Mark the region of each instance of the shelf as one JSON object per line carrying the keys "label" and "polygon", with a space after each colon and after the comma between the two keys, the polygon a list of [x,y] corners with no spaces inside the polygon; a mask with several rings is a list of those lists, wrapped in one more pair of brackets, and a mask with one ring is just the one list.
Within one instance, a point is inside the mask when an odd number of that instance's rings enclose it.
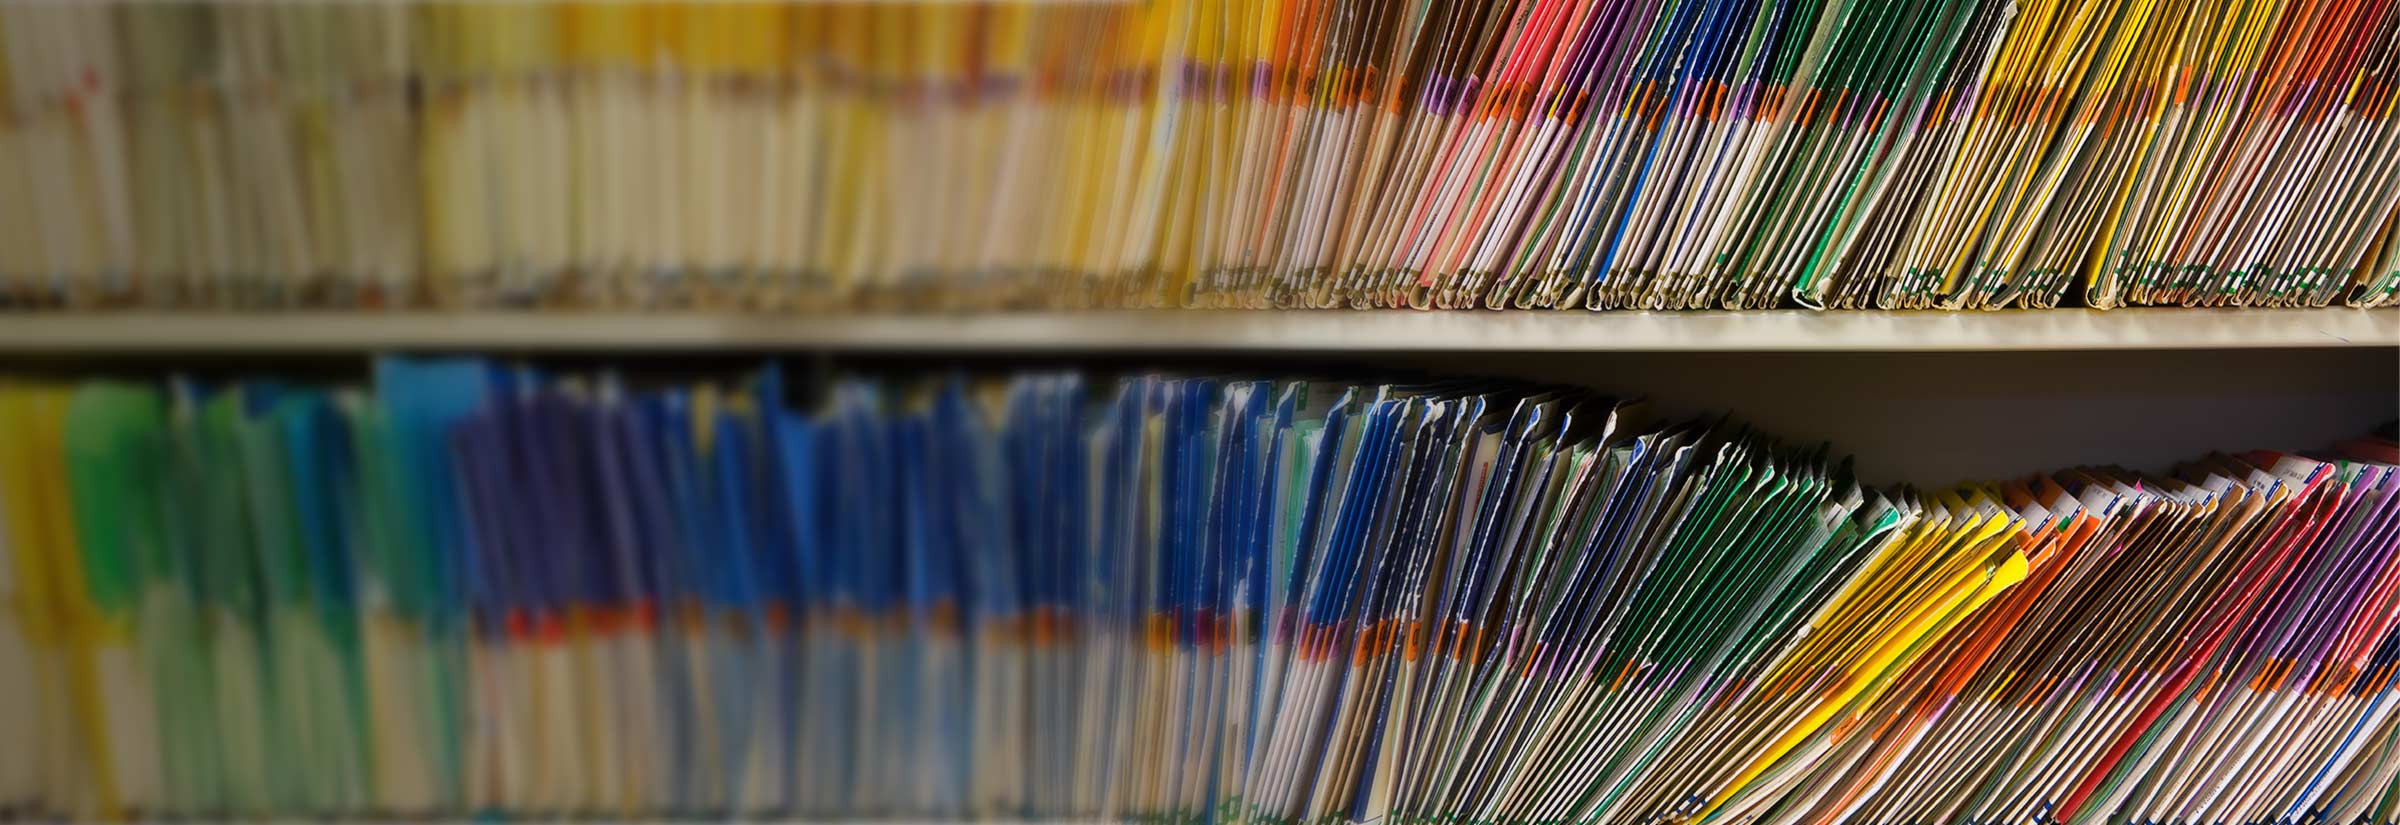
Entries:
{"label": "shelf", "polygon": [[0,315],[0,352],[164,353],[317,352],[394,350],[605,351],[826,349],[892,352],[1266,352],[1941,351],[2400,347],[2400,310],[2260,310],[2126,309],[1947,313],[1773,312],[1739,313],[1125,311],[809,316],[675,312],[635,313],[503,312],[427,313],[181,313],[119,312]]}

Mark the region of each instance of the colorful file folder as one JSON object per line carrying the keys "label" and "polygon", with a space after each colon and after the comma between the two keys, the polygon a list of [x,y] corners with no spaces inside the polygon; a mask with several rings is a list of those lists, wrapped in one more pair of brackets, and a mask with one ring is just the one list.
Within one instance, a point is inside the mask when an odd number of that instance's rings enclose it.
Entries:
{"label": "colorful file folder", "polygon": [[1495,381],[1368,384],[1164,374],[881,375],[789,383],[779,369],[685,383],[447,359],[383,358],[367,386],[114,380],[0,385],[0,501],[7,557],[0,679],[17,735],[0,747],[0,790],[11,813],[84,817],[450,816],[1124,818],[1217,822],[2381,822],[2400,801],[2392,677],[2400,636],[2400,475],[2388,431],[2320,453],[2219,453],[2155,473],[2097,466],[1945,488],[1867,487],[1824,446],[1792,445],[1725,419],[1654,421],[1643,402]]}

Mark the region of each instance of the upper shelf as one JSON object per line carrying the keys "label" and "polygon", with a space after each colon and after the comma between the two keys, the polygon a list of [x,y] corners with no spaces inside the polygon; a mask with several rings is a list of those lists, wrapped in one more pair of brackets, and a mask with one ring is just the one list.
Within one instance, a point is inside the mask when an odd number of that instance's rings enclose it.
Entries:
{"label": "upper shelf", "polygon": [[1808,312],[1593,313],[1132,311],[806,316],[678,312],[628,313],[518,312],[410,313],[168,313],[134,312],[0,315],[0,351],[23,353],[228,353],[411,350],[581,351],[827,349],[894,352],[994,352],[1829,351],[1943,351],[2400,347],[2400,310],[2126,309],[1941,313]]}

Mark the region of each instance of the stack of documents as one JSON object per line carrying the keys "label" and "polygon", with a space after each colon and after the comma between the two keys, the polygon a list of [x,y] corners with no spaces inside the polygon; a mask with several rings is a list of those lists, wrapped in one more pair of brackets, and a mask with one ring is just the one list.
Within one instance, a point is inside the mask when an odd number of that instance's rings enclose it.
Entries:
{"label": "stack of documents", "polygon": [[1868,488],[1824,448],[1787,444],[1724,419],[1650,422],[1641,405],[1561,389],[1472,381],[1377,385],[1083,373],[788,380],[774,368],[677,385],[468,360],[383,360],[366,387],[193,380],[0,385],[0,600],[0,808],[87,817],[808,816],[1140,818],[1185,822],[2383,822],[2399,816],[2400,450],[2385,433],[2318,454],[2220,453],[2157,474],[2097,466],[1951,488]]}
{"label": "stack of documents", "polygon": [[706,308],[1323,307],[1678,309],[2384,305],[2400,300],[2400,125],[2393,88],[2400,10],[2346,0],[1155,0],[1140,2],[95,2],[0,5],[0,292],[11,306],[353,307],[690,306]]}

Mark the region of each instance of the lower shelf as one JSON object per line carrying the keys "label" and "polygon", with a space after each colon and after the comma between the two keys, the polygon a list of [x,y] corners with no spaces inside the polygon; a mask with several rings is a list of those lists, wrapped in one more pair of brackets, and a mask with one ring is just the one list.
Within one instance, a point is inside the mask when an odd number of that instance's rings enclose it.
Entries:
{"label": "lower shelf", "polygon": [[1041,352],[1810,351],[1922,351],[2400,347],[2400,311],[2337,309],[2265,310],[2126,309],[1950,313],[1916,312],[1596,313],[1129,311],[803,316],[682,312],[624,313],[477,312],[447,313],[212,313],[108,312],[0,316],[0,350],[26,352],[289,352],[398,349],[573,351],[788,349],[906,352],[975,351]]}

